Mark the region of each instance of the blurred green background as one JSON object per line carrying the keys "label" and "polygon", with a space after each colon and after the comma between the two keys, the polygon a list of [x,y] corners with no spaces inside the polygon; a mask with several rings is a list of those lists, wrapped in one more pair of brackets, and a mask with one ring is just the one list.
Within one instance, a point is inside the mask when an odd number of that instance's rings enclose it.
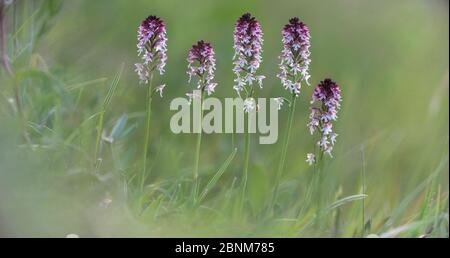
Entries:
{"label": "blurred green background", "polygon": [[[448,171],[449,109],[448,86],[449,22],[448,1],[353,1],[247,1],[225,0],[208,1],[142,0],[63,1],[60,11],[51,16],[50,11],[41,19],[35,10],[45,1],[16,1],[17,33],[8,39],[8,48],[16,71],[42,70],[46,76],[24,73],[21,95],[33,146],[27,146],[20,134],[20,123],[13,115],[8,100],[13,94],[6,74],[1,71],[0,156],[0,236],[64,236],[70,233],[88,236],[353,236],[360,229],[361,202],[353,202],[341,207],[339,216],[334,212],[328,216],[325,228],[314,230],[303,226],[303,222],[292,222],[291,205],[299,208],[313,171],[304,161],[313,147],[313,140],[307,129],[308,108],[313,87],[304,87],[299,100],[281,188],[279,214],[269,223],[258,216],[269,196],[281,148],[281,138],[285,129],[287,109],[280,111],[279,143],[272,145],[258,145],[255,136],[252,144],[249,188],[248,219],[246,223],[234,223],[222,204],[228,197],[233,199],[233,180],[240,180],[243,149],[240,135],[237,155],[203,208],[196,212],[176,208],[173,216],[160,211],[171,206],[152,192],[147,213],[139,217],[133,209],[136,195],[128,181],[139,170],[144,131],[145,89],[139,85],[134,71],[137,26],[147,15],[157,15],[167,23],[168,57],[165,76],[157,76],[156,81],[167,84],[163,99],[154,98],[150,156],[152,170],[149,182],[154,191],[171,196],[191,175],[195,135],[174,135],[169,128],[170,116],[169,103],[174,98],[183,96],[194,87],[187,84],[186,59],[189,47],[200,39],[211,42],[215,48],[217,63],[216,80],[219,84],[215,97],[234,97],[232,65],[233,24],[244,12],[250,12],[260,21],[264,33],[263,62],[259,72],[267,76],[263,89],[256,93],[261,97],[288,96],[277,77],[282,27],[292,16],[297,16],[309,26],[311,33],[311,82],[313,86],[326,77],[332,77],[342,88],[343,103],[335,129],[339,136],[333,159],[328,160],[323,190],[330,199],[361,193],[361,169],[365,167],[367,194],[365,201],[365,219],[372,222],[368,233],[382,234],[390,229],[426,218],[424,207],[433,206],[444,216],[443,228],[437,236],[448,235]],[[123,63],[124,69],[117,91],[106,114],[105,130],[109,133],[124,113],[127,119],[125,127],[112,144],[104,143],[101,173],[95,176],[90,172],[95,144],[95,119],[87,119],[98,112],[111,80]],[[204,136],[201,152],[201,174],[204,182],[213,175],[232,151],[230,134]],[[427,225],[421,225],[400,236],[416,236],[427,233]],[[13,27],[13,8],[9,5],[6,12],[10,33]],[[34,27],[46,25],[46,33],[36,39]],[[441,163],[439,174],[427,181]],[[108,209],[101,208],[106,199]],[[434,198],[426,198],[434,191]]]}

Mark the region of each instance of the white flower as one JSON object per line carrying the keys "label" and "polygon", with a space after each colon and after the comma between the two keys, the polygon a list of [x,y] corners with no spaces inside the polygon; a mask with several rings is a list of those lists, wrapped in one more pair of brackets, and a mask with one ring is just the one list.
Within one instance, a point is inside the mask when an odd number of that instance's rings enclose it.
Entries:
{"label": "white flower", "polygon": [[149,73],[148,69],[144,65],[140,63],[136,63],[135,66],[135,71],[138,75],[140,83],[141,84],[148,84],[149,77]]}
{"label": "white flower", "polygon": [[193,93],[186,93],[186,95],[188,98],[189,104],[191,104],[193,99],[196,98],[200,98],[200,95],[197,93],[191,92]]}
{"label": "white flower", "polygon": [[298,83],[294,83],[290,85],[294,88],[292,89],[293,91],[296,95],[300,94],[301,84],[300,82],[296,82]]}
{"label": "white flower", "polygon": [[253,76],[254,75],[250,73],[245,76],[245,80],[248,85],[252,85],[254,80],[255,80],[257,79]]}
{"label": "white flower", "polygon": [[206,85],[205,89],[208,95],[208,96],[212,94],[214,92],[215,88],[218,84],[216,83],[211,83],[207,85]]}
{"label": "white flower", "polygon": [[103,208],[109,208],[111,206],[112,202],[113,202],[111,198],[106,198],[102,200],[99,204],[100,207]]}
{"label": "white flower", "polygon": [[278,110],[282,110],[281,109],[284,103],[284,98],[280,97],[278,97],[274,99],[277,105],[278,109]]}
{"label": "white flower", "polygon": [[338,135],[339,134],[333,133],[331,133],[330,136],[330,141],[332,145],[334,145],[336,141],[336,139]]}
{"label": "white flower", "polygon": [[234,80],[236,84],[233,88],[234,89],[235,89],[238,94],[239,95],[240,95],[240,91],[242,91],[244,89],[245,85],[246,85],[244,80],[243,80],[239,77]]}
{"label": "white flower", "polygon": [[315,155],[311,153],[309,153],[308,152],[306,161],[310,166],[312,165],[316,162],[315,159]]}
{"label": "white flower", "polygon": [[247,113],[249,113],[253,111],[254,109],[255,111],[256,105],[255,100],[252,98],[247,98],[246,100],[245,98],[244,105],[244,111]]}
{"label": "white flower", "polygon": [[262,83],[265,78],[265,76],[261,75],[260,76],[256,76],[256,79],[260,88],[262,88]]}
{"label": "white flower", "polygon": [[313,135],[315,131],[315,127],[316,128],[313,124],[310,123],[307,125],[309,129],[311,135]]}
{"label": "white flower", "polygon": [[166,86],[167,85],[163,84],[161,85],[157,87],[156,87],[155,91],[160,94],[161,99],[163,96],[163,91]]}
{"label": "white flower", "polygon": [[314,119],[311,119],[310,123],[307,124],[309,125],[307,125],[310,131],[310,134],[313,135],[313,134],[318,126],[319,126],[319,122],[318,120],[313,118]]}
{"label": "white flower", "polygon": [[331,123],[327,123],[323,125],[323,127],[322,131],[324,135],[327,135],[331,133],[332,131],[332,125]]}
{"label": "white flower", "polygon": [[318,143],[319,146],[323,149],[327,149],[329,144],[329,142],[327,136],[324,135]]}
{"label": "white flower", "polygon": [[325,150],[326,155],[327,154],[332,158],[333,158],[332,153],[333,147],[332,146],[328,146]]}

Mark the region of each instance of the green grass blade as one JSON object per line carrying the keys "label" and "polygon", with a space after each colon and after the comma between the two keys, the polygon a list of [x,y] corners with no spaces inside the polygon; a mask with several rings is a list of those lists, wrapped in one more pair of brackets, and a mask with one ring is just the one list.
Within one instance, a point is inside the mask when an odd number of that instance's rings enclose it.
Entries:
{"label": "green grass blade", "polygon": [[111,83],[106,96],[104,100],[103,107],[104,110],[106,110],[111,101],[111,100],[114,95],[121,77],[124,69],[124,64],[122,64],[120,69],[116,74]]}
{"label": "green grass blade", "polygon": [[226,170],[231,162],[234,158],[236,154],[237,150],[237,148],[236,147],[233,151],[225,161],[220,168],[208,183],[202,192],[199,199],[198,203],[201,203],[209,192],[216,184],[220,178]]}
{"label": "green grass blade", "polygon": [[437,231],[439,227],[440,219],[440,215],[439,217],[441,210],[441,187],[439,184],[436,197],[435,213],[434,215],[433,228],[432,226],[433,231]]}
{"label": "green grass blade", "polygon": [[365,194],[358,194],[356,195],[352,195],[341,199],[335,202],[328,207],[328,210],[331,210],[341,206],[347,203],[354,201],[360,200],[365,198],[368,196]]}
{"label": "green grass blade", "polygon": [[446,158],[442,159],[440,163],[433,173],[424,181],[420,184],[410,193],[406,196],[393,212],[389,221],[383,226],[383,230],[385,230],[396,220],[417,197],[433,180],[433,179],[439,175],[447,163],[448,161],[448,155]]}
{"label": "green grass blade", "polygon": [[107,79],[107,78],[103,77],[105,78],[100,78],[87,81],[70,85],[69,85],[65,88],[69,91],[71,91],[81,89],[87,86],[104,83]]}

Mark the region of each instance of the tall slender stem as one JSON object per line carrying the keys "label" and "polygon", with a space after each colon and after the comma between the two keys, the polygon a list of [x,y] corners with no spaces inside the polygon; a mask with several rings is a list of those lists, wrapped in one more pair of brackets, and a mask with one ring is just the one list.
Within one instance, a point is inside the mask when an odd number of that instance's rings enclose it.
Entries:
{"label": "tall slender stem", "polygon": [[199,126],[200,132],[198,132],[197,137],[195,153],[195,157],[193,175],[194,184],[192,194],[193,192],[193,198],[195,204],[197,197],[199,185],[198,178],[199,170],[200,150],[202,137],[202,133],[203,109],[203,104],[204,94],[203,89],[201,94],[200,101],[200,115]]}
{"label": "tall slender stem", "polygon": [[[309,207],[311,200],[312,193],[315,183],[317,171],[317,160],[314,160],[313,167],[313,171],[314,171],[310,180],[305,197],[303,200],[303,204],[299,210],[298,214],[297,212],[297,217],[298,217],[302,214],[305,209],[309,208]],[[314,141],[313,148],[314,152],[313,150],[314,157],[317,157],[317,146],[316,141]]]}
{"label": "tall slender stem", "polygon": [[9,75],[13,74],[12,68],[11,68],[7,52],[7,36],[6,25],[5,8],[3,3],[0,3],[0,56],[1,62],[5,70]]}
{"label": "tall slender stem", "polygon": [[103,106],[101,111],[100,111],[98,124],[97,125],[97,134],[96,141],[95,154],[95,158],[94,163],[96,168],[98,167],[99,163],[100,151],[101,135],[103,130],[104,118],[105,110]]}
{"label": "tall slender stem", "polygon": [[[17,30],[17,13],[18,5],[17,1],[14,1],[12,5],[13,13],[12,21],[13,19],[12,27],[13,25],[12,31],[16,32]],[[14,37],[13,42],[13,50],[12,52],[14,57],[16,56],[18,51],[19,51],[19,42],[18,37]]]}
{"label": "tall slender stem", "polygon": [[[240,204],[240,210],[241,212],[244,206],[246,193],[247,187],[248,175],[248,171],[250,155],[250,128],[247,128],[245,135],[244,144],[245,144],[244,149],[244,165],[242,181],[242,190]],[[247,116],[248,120],[246,121],[249,121],[249,115]]]}
{"label": "tall slender stem", "polygon": [[235,139],[234,128],[233,131],[231,134],[231,142],[232,148],[235,148],[235,144],[236,146],[235,141]]}
{"label": "tall slender stem", "polygon": [[314,196],[316,196],[317,211],[316,216],[315,223],[314,223],[317,228],[319,228],[323,225],[321,220],[320,219],[324,213],[323,206],[324,199],[323,194],[323,190],[324,188],[322,187],[323,183],[323,175],[324,166],[323,155],[324,155],[322,150],[319,150],[320,153],[317,162],[317,169],[314,175],[315,179],[316,179],[313,188]]}
{"label": "tall slender stem", "polygon": [[[254,111],[251,111],[247,112],[247,128],[244,138],[245,136],[244,142],[245,146],[244,147],[244,163],[242,181],[242,190],[241,197],[239,205],[239,213],[241,213],[243,209],[245,202],[247,187],[248,175],[248,171],[250,156],[250,112],[256,112]],[[253,98],[254,92],[253,86],[248,93],[247,91],[247,98]]]}
{"label": "tall slender stem", "polygon": [[143,157],[143,166],[141,180],[141,190],[143,190],[146,178],[148,177],[147,172],[147,158],[149,141],[151,120],[151,111],[152,93],[152,89],[153,73],[151,73],[150,76],[148,85],[147,90],[147,98],[146,103],[147,101],[146,116],[146,127],[144,144]]}
{"label": "tall slender stem", "polygon": [[[361,171],[362,181],[362,194],[366,194],[366,185],[365,166],[365,158],[364,145],[362,145],[361,148],[361,155],[362,167]],[[362,237],[365,237],[365,198],[362,198],[362,204],[361,202],[362,208]]]}
{"label": "tall slender stem", "polygon": [[7,45],[8,40],[7,39],[6,19],[5,12],[6,8],[4,4],[0,1],[0,62],[7,74],[12,78],[14,94],[14,97],[18,115],[21,121],[22,128],[24,137],[28,144],[31,144],[31,140],[27,130],[26,120],[25,115],[23,111],[21,99],[20,84],[16,79],[14,75],[14,72],[11,66],[10,60],[8,56]]}
{"label": "tall slender stem", "polygon": [[[6,72],[9,76],[14,77],[14,73],[11,67],[10,60],[8,56],[7,47],[7,37],[8,37],[6,28],[6,24],[5,7],[3,3],[0,3],[0,58],[1,64]],[[14,96],[18,113],[23,121],[23,116],[20,95],[20,88],[13,77]]]}
{"label": "tall slender stem", "polygon": [[314,185],[314,190],[316,190],[316,193],[318,201],[317,200],[318,206],[319,211],[322,207],[321,208],[322,202],[322,190],[321,192],[322,181],[323,177],[322,176],[324,163],[323,165],[323,151],[320,151],[319,157],[317,163],[317,169],[315,174],[316,178],[317,181],[315,187]]}
{"label": "tall slender stem", "polygon": [[273,208],[277,198],[279,185],[280,183],[281,176],[285,166],[285,161],[288,148],[289,141],[293,123],[297,98],[295,94],[293,94],[292,97],[289,115],[288,117],[288,121],[286,133],[285,132],[284,139],[282,149],[281,156],[278,168],[275,179],[275,181],[272,198],[270,205],[270,210],[271,212]]}

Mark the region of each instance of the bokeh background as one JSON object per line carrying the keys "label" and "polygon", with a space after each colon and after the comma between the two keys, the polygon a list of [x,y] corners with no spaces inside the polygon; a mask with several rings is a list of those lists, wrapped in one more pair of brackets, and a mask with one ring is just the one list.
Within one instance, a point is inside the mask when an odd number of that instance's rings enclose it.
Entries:
{"label": "bokeh background", "polygon": [[[70,233],[89,236],[354,236],[360,217],[360,202],[347,204],[342,210],[340,229],[292,233],[288,214],[280,213],[281,225],[268,224],[256,219],[242,227],[227,223],[227,215],[213,217],[222,210],[214,208],[200,215],[158,216],[153,212],[143,219],[135,219],[135,212],[128,207],[133,192],[123,181],[139,169],[144,128],[145,89],[140,86],[133,70],[136,61],[136,30],[141,20],[152,14],[164,18],[167,28],[169,57],[165,76],[156,76],[156,81],[166,83],[164,98],[154,99],[150,156],[152,167],[150,182],[161,191],[170,192],[190,176],[195,142],[194,135],[174,135],[169,128],[170,116],[169,103],[174,98],[183,96],[194,86],[187,84],[186,57],[189,47],[200,39],[211,42],[215,48],[217,63],[216,80],[219,84],[215,97],[234,97],[232,65],[233,27],[237,17],[249,11],[260,21],[264,34],[263,61],[260,71],[267,77],[263,89],[256,92],[259,97],[288,96],[277,77],[281,39],[281,27],[296,15],[309,26],[311,33],[311,82],[313,86],[326,77],[332,77],[342,87],[343,105],[335,129],[339,136],[333,160],[328,160],[324,190],[330,195],[348,196],[361,192],[361,170],[365,168],[367,195],[365,202],[366,220],[371,220],[373,232],[381,233],[388,228],[411,222],[420,214],[434,171],[441,171],[431,182],[438,190],[448,235],[448,171],[449,109],[448,86],[449,22],[448,1],[360,1],[354,0],[332,1],[284,0],[280,1],[194,0],[183,1],[167,0],[77,0],[63,2],[59,11],[45,17],[45,33],[34,41],[32,24],[43,25],[34,11],[43,1],[32,1],[17,8],[18,32],[8,43],[15,69],[20,70],[37,67],[51,74],[50,78],[28,77],[22,82],[24,105],[31,129],[33,148],[26,147],[20,134],[20,125],[12,115],[8,101],[12,91],[3,90],[0,138],[0,236],[64,236]],[[313,172],[304,161],[313,147],[313,139],[307,131],[308,108],[313,88],[304,86],[300,96],[279,199],[291,203],[301,199]],[[255,215],[262,209],[269,195],[280,151],[287,113],[285,108],[280,114],[280,139],[275,145],[258,145],[255,137],[252,146],[249,185],[249,207]],[[89,173],[95,138],[95,119],[87,119],[97,112],[112,78],[123,64],[124,68],[117,91],[107,112],[105,130],[109,133],[122,117],[123,127],[112,144],[104,144],[101,176],[95,177]],[[212,176],[232,151],[231,135],[206,135],[202,142],[201,173],[206,178]],[[217,185],[218,196],[232,191],[233,180],[239,181],[243,154],[242,137],[237,136],[238,150],[236,157]],[[7,7],[8,29],[12,28],[12,7]],[[2,71],[0,82],[5,90],[10,82]],[[112,200],[110,209],[99,208],[104,200]]]}

